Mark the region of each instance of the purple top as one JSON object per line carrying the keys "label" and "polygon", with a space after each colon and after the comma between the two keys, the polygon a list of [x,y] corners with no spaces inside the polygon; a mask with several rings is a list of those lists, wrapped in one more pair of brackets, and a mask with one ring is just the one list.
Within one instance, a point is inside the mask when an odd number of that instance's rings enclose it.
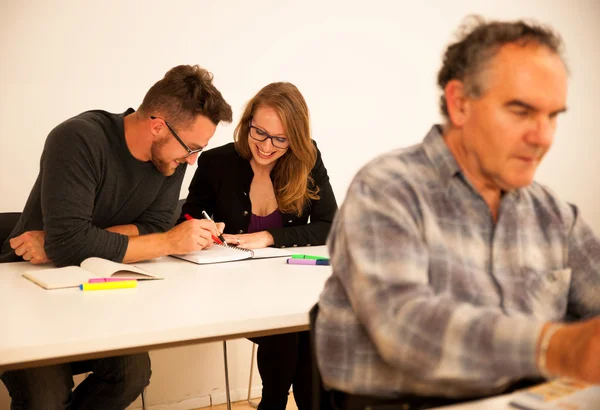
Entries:
{"label": "purple top", "polygon": [[254,214],[251,214],[250,223],[248,229],[248,233],[258,232],[276,228],[282,228],[283,226],[282,213],[277,209],[270,214],[266,216],[258,216]]}

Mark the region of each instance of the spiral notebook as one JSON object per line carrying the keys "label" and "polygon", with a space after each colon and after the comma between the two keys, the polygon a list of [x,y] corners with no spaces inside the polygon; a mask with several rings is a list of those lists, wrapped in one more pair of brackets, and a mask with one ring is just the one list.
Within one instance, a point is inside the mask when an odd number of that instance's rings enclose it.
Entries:
{"label": "spiral notebook", "polygon": [[275,248],[265,248],[252,250],[244,248],[218,244],[214,244],[211,248],[205,249],[195,252],[186,254],[172,255],[171,256],[198,264],[207,264],[227,262],[237,261],[247,259],[252,259],[284,257],[292,255],[291,251]]}

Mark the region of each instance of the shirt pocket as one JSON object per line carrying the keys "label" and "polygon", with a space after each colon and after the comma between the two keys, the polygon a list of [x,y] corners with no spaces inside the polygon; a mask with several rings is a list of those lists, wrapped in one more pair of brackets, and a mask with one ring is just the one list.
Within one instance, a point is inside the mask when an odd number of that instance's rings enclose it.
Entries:
{"label": "shirt pocket", "polygon": [[525,279],[524,283],[525,287],[526,304],[529,308],[529,313],[538,319],[543,320],[563,320],[567,311],[568,298],[571,278],[571,269],[547,270],[542,271],[524,268]]}

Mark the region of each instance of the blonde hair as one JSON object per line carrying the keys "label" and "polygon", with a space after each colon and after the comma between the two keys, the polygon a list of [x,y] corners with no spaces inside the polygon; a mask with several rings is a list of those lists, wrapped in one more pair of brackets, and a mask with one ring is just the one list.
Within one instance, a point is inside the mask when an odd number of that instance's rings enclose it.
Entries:
{"label": "blonde hair", "polygon": [[283,156],[279,158],[271,174],[279,209],[283,213],[295,213],[300,217],[306,204],[310,201],[319,199],[319,190],[310,174],[316,162],[317,152],[311,138],[309,112],[306,102],[297,87],[290,83],[284,82],[270,83],[260,90],[246,105],[244,112],[234,132],[235,147],[238,153],[248,161],[253,157],[248,142],[252,118],[258,107],[267,106],[276,110],[283,125],[289,144],[289,148]]}

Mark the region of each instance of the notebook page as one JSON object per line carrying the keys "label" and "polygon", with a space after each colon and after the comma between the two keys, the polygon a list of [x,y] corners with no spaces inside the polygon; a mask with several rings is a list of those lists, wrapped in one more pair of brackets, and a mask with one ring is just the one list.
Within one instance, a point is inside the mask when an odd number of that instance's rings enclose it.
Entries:
{"label": "notebook page", "polygon": [[96,277],[93,273],[76,266],[68,266],[68,267],[49,269],[26,271],[21,275],[46,289],[58,289],[63,288],[76,287],[83,283],[87,283],[90,278]]}
{"label": "notebook page", "polygon": [[118,263],[106,259],[95,257],[85,259],[81,264],[81,267],[93,273],[99,277],[113,277],[139,279],[164,279],[160,275],[153,274],[133,265]]}
{"label": "notebook page", "polygon": [[285,249],[266,247],[268,248],[254,249],[253,251],[254,253],[253,258],[255,259],[266,258],[287,257],[292,255],[293,253],[292,251]]}
{"label": "notebook page", "polygon": [[254,252],[251,250],[229,246],[214,244],[211,248],[205,249],[195,252],[183,255],[170,255],[175,257],[199,264],[206,264],[235,261],[252,258]]}

